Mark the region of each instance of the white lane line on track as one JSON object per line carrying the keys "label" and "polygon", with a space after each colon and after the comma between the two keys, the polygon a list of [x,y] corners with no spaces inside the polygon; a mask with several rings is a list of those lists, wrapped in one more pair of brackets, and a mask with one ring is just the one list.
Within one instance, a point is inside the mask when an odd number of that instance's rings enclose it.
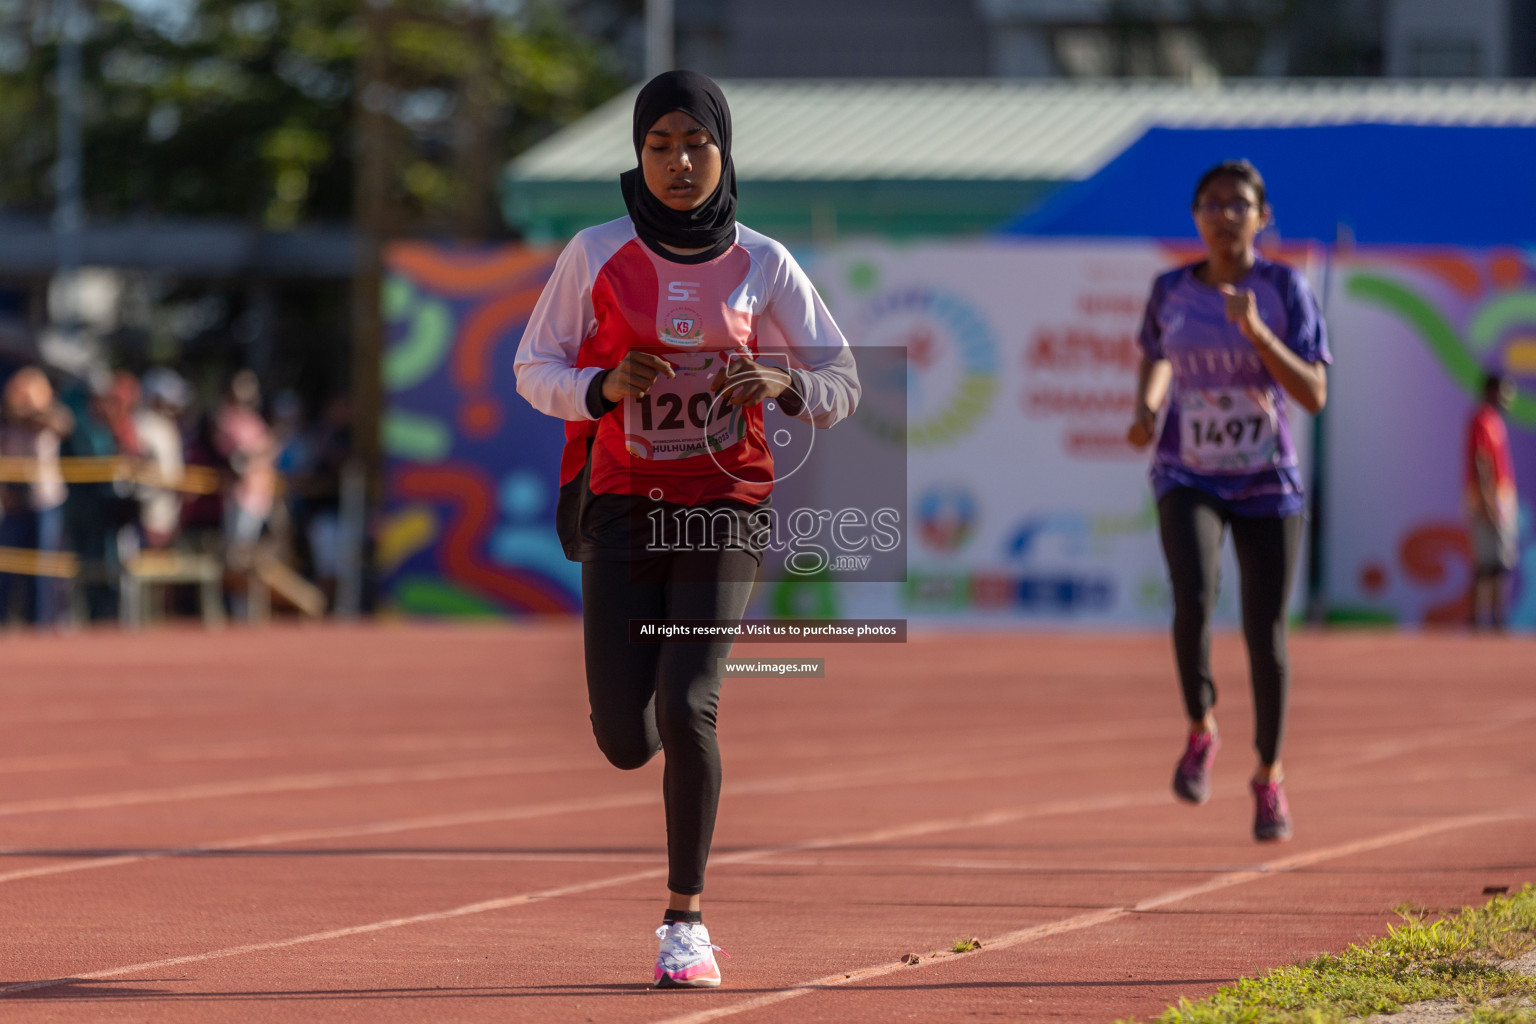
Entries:
{"label": "white lane line on track", "polygon": [[383,835],[402,832],[521,820],[552,815],[621,809],[662,802],[659,793],[615,795],[586,799],[368,823],[362,825],[277,832],[211,842],[189,847],[152,850],[121,856],[79,861],[22,869],[0,875],[0,883],[113,867],[155,860],[223,853],[249,848],[267,848],[286,844]]}
{"label": "white lane line on track", "polygon": [[99,769],[160,767],[189,763],[286,758],[319,752],[332,755],[338,752],[361,753],[428,753],[446,751],[461,753],[476,749],[518,748],[518,740],[507,733],[476,732],[472,733],[401,733],[360,736],[353,734],[317,734],[305,736],[154,745],[128,749],[22,755],[0,756],[0,774],[42,773]]}
{"label": "white lane line on track", "polygon": [[[234,947],[0,988],[0,996],[63,985],[82,980],[98,980],[183,964],[225,958],[504,909],[666,876],[666,869],[661,867],[566,886],[472,903],[455,908],[318,932],[290,938]],[[1166,903],[1330,859],[1396,844],[1450,829],[1531,816],[1529,811],[1447,818],[1377,837],[1298,854],[1250,869],[1229,872],[1201,885],[1177,889],[1126,908],[1110,908],[992,938],[985,943],[983,951],[1097,924],[1134,911],[1153,909]],[[1166,801],[1166,792],[1159,791],[1060,801],[873,830],[841,836],[817,838],[727,854],[711,859],[716,864],[737,864],[769,859],[780,854],[865,845],[935,833],[1001,825],[1038,817],[1089,812]],[[707,1012],[722,1016],[909,966],[898,963],[881,965],[805,983],[746,1003]]]}
{"label": "white lane line on track", "polygon": [[[416,781],[439,781],[478,776],[527,773],[544,774],[603,767],[595,753],[590,757],[557,759],[546,757],[494,758],[413,766],[351,769],[260,777],[217,782],[36,799],[0,805],[0,817],[39,813],[52,813],[104,809],[114,807],[227,798],[231,797]],[[898,764],[874,771],[911,774],[918,771],[974,762],[975,754],[934,753],[918,760],[903,755]],[[835,773],[840,777],[879,781],[868,767]],[[1055,763],[1055,758],[1033,755],[1023,760]],[[754,782],[737,785],[737,792],[751,792]]]}
{"label": "white lane line on track", "polygon": [[[296,830],[236,838],[183,847],[72,861],[0,873],[0,883],[131,865],[145,861],[231,851],[246,847],[261,847],[495,823],[562,814],[643,806],[660,802],[659,793],[615,795],[526,806],[407,818],[347,826]],[[915,775],[922,782],[948,782],[1016,774],[1019,766],[992,765],[945,773],[934,766],[954,760],[952,755],[916,764],[905,758],[902,770],[872,766],[858,771],[823,773],[725,785],[725,797],[803,792],[870,784],[897,784]],[[1456,730],[1444,730],[1419,738],[1397,738],[1370,745],[1336,762],[1324,776],[1336,779],[1343,768],[1376,762],[1424,748],[1462,741],[1484,734],[1512,728],[1536,714],[1502,712],[1494,720]],[[1122,803],[1080,805],[1083,812],[1166,802],[1166,794],[1160,793],[1154,798]],[[1291,788],[1297,792],[1338,788],[1346,783],[1340,782]],[[977,827],[1007,823],[1007,819],[983,822]],[[28,852],[0,848],[0,854],[22,854]],[[963,760],[974,764],[969,751]],[[713,862],[725,863],[718,854]]]}
{"label": "white lane line on track", "polygon": [[[243,796],[420,781],[444,781],[471,777],[526,773],[546,774],[596,766],[594,758],[556,760],[540,757],[485,759],[403,767],[350,769],[82,795],[70,797],[43,798],[0,805],[0,817],[91,810],[159,803],[216,799]],[[1509,709],[1487,721],[1459,729],[1441,730],[1429,737],[1397,737],[1364,746],[1334,765],[1338,768],[1384,760],[1428,746],[1464,741],[1482,734],[1510,729],[1536,717],[1536,709]],[[961,759],[949,754],[927,760],[930,766],[975,762],[973,750]],[[1005,769],[995,764],[978,774],[988,777],[1024,770],[1020,764]],[[970,774],[931,776],[933,782],[977,777],[973,768]],[[908,760],[902,767],[888,770],[912,775],[922,770]],[[869,777],[868,770],[844,773],[844,777]],[[1091,730],[1097,734],[1105,731],[1102,723]],[[214,744],[200,749],[215,749],[223,745]],[[751,792],[750,788],[738,788],[737,792]],[[250,749],[241,743],[236,748]]]}
{"label": "white lane line on track", "polygon": [[[450,909],[317,932],[291,938],[227,948],[63,977],[15,984],[0,989],[0,996],[64,985],[78,981],[111,978],[193,962],[218,959],[504,909],[550,899],[584,893],[640,881],[665,878],[667,868],[661,867],[555,888],[477,902]],[[771,858],[781,853],[862,845],[957,829],[994,825],[1037,817],[1119,807],[1134,803],[1166,800],[1166,792],[1093,798],[1079,801],[1064,800],[1028,807],[915,823],[906,826],[874,830],[739,851],[711,859],[713,864],[744,863]]]}
{"label": "white lane line on track", "polygon": [[[0,804],[0,817],[107,809],[117,807],[318,790],[343,787],[454,780],[471,777],[526,773],[547,774],[600,766],[596,758],[553,759],[544,757],[490,758],[414,766],[334,770],[61,797],[44,798]],[[1502,711],[1494,719],[1457,729],[1441,730],[1429,737],[1395,737],[1362,746],[1354,754],[1333,764],[1337,768],[1390,759],[1425,747],[1462,742],[1487,733],[1508,730],[1536,718],[1536,710],[1527,708]],[[1058,731],[1055,738],[1076,741],[1103,737],[1107,729],[1101,724],[1091,729]],[[962,757],[951,755],[930,756],[926,763],[933,767],[975,762],[975,752],[972,748]],[[199,750],[217,756],[224,744],[182,747],[175,756],[195,758]],[[980,774],[990,776],[1022,771],[1033,758],[1024,758],[1025,765],[1014,764],[1007,771],[995,763]],[[279,747],[264,743],[229,745],[236,751],[275,751]],[[886,770],[912,775],[920,769],[908,759],[902,767]],[[1014,746],[1019,741],[1007,737],[981,746]],[[406,740],[399,748],[387,744],[380,749],[423,749]],[[1126,739],[1118,725],[1107,731]],[[868,778],[868,770],[846,773]],[[934,777],[935,781],[947,781],[962,776]],[[130,765],[101,763],[102,767],[126,767]]]}
{"label": "white lane line on track", "polygon": [[31,868],[20,869],[0,874],[0,883],[10,882],[61,874],[67,874],[83,871],[99,870],[136,864],[160,855],[134,854],[121,855],[69,861],[61,864],[52,864]]}
{"label": "white lane line on track", "polygon": [[[879,843],[947,831],[992,827],[1038,817],[1155,805],[1167,802],[1167,792],[1159,789],[1137,793],[1124,793],[1070,800],[1051,801],[1029,806],[995,810],[964,817],[943,819],[873,830],[846,836],[807,840],[712,857],[714,864],[746,863],[783,854]],[[556,804],[420,818],[333,829],[317,829],[264,835],[214,843],[181,851],[158,851],[152,854],[32,869],[0,876],[0,881],[131,863],[163,857],[233,849],[243,846],[271,845],[331,838],[344,838],[493,821],[595,809],[598,802],[607,802],[610,807],[639,805],[660,802],[657,795],[636,794],[624,796],[595,798],[586,808],[571,800]],[[267,944],[236,947],[125,968],[110,969],[110,973],[82,974],[64,978],[24,983],[25,988],[0,988],[0,998],[12,991],[25,991],[150,969],[157,966],[238,955],[259,950],[316,941],[498,909],[621,884],[665,875],[665,868],[582,883],[578,890],[565,888],[486,901],[444,911],[323,932]],[[872,769],[863,773],[836,772],[821,776],[790,777],[726,787],[729,794],[806,791],[820,782],[830,782],[832,789],[856,775],[877,775],[886,781],[894,778],[888,769]],[[1498,729],[1500,724],[1491,723],[1453,732],[1443,731],[1393,753],[1444,743],[1449,738]],[[1516,814],[1447,819],[1454,823],[1509,819],[1529,816],[1529,811]],[[1088,926],[1083,924],[1068,926],[1075,918],[1052,925],[1038,926],[1025,932],[1047,929],[1040,934]],[[1255,873],[1248,871],[1227,873],[1244,881],[1269,873],[1272,868],[1262,867]],[[1352,853],[1373,848],[1368,840],[1346,845]],[[1097,924],[1104,910],[1082,916],[1088,924]],[[845,984],[855,978],[832,978],[827,984]],[[1301,864],[1294,858],[1286,858],[1287,871]],[[1356,762],[1356,757],[1340,760],[1339,767]],[[1368,762],[1386,755],[1376,754],[1360,758]],[[1400,842],[1396,833],[1389,833],[1386,840]],[[1428,826],[1431,832],[1442,830],[1435,822]],[[879,971],[891,965],[880,965],[866,970]],[[1300,854],[1300,858],[1315,857],[1328,851],[1317,854]],[[1176,890],[1187,895],[1197,894],[1192,890]],[[790,997],[775,994],[775,999]]]}
{"label": "white lane line on track", "polygon": [[0,989],[0,997],[83,981],[108,979],[158,969],[342,938],[494,911],[627,883],[665,877],[667,869],[663,867],[582,883],[474,903],[446,910],[394,918],[361,925],[332,929],[289,938],[245,945],[80,974],[68,978],[50,979],[14,984]]}
{"label": "white lane line on track", "polygon": [[1521,811],[1464,815],[1425,823],[1362,840],[1356,840],[1272,860],[1257,867],[1226,872],[1198,885],[1170,890],[1126,906],[1109,907],[983,939],[980,949],[972,953],[921,959],[916,965],[895,961],[842,972],[802,982],[731,1005],[665,1018],[655,1024],[699,1024],[772,1006],[797,997],[878,978],[890,974],[960,960],[1073,931],[1094,927],[1137,913],[1146,912],[1218,890],[1274,876],[1308,866],[1421,839],[1440,833],[1536,816],[1536,809],[1528,808]]}
{"label": "white lane line on track", "polygon": [[594,767],[591,759],[497,758],[404,767],[358,769],[275,776],[139,790],[130,790],[69,797],[36,799],[0,805],[0,817],[103,809],[150,804],[320,790],[356,786],[387,785],[521,774],[544,774]]}
{"label": "white lane line on track", "polygon": [[[79,754],[0,758],[0,773],[92,768],[134,768],[189,762],[284,756],[304,752],[306,743],[332,743],[331,749],[388,752],[424,752],[473,746],[513,746],[511,740],[496,741],[494,734],[472,734],[466,744],[455,735],[399,734],[378,739],[348,742],[346,737],[306,738],[302,741],[244,741],[152,748],[132,753]],[[338,786],[371,784],[370,773],[433,769],[434,765],[346,769],[154,788],[37,799],[0,805],[0,816],[93,809],[128,805],[256,795],[293,788],[308,790]],[[1091,728],[1057,730],[1044,745],[1147,738],[1152,734],[1145,726],[1127,731],[1117,723],[1097,723]],[[597,753],[581,758],[522,757],[530,772],[549,773],[580,768],[604,767]],[[928,755],[928,763],[948,764],[973,760],[978,749],[1001,747],[1016,751],[1020,746],[1016,737],[993,737],[968,745],[969,758],[946,753]],[[842,746],[837,751],[867,760],[888,754],[883,748],[862,752]],[[1029,759],[1055,763],[1050,755],[1033,754]],[[494,764],[511,758],[485,758],[480,761]],[[772,755],[774,761],[782,761],[783,753]],[[449,765],[480,762],[444,762]]]}
{"label": "white lane line on track", "polygon": [[1536,720],[1536,709],[1523,705],[1502,710],[1490,720],[1454,729],[1441,730],[1434,738],[1427,741],[1409,736],[1397,736],[1363,744],[1356,754],[1341,761],[1341,766],[1351,766],[1376,762],[1414,752],[1426,746],[1439,746],[1462,742],[1487,734],[1510,730]]}
{"label": "white lane line on track", "polygon": [[[248,847],[268,847],[295,843],[354,838],[521,820],[531,818],[644,806],[662,802],[661,792],[652,790],[642,793],[618,794],[529,805],[399,819],[345,826],[294,830],[210,842],[186,847],[142,851],[120,856],[77,860],[0,873],[0,883],[123,866],[144,861],[230,851]],[[904,757],[902,769],[878,766],[725,784],[724,797],[776,795],[851,788],[861,786],[898,784],[915,778],[922,781],[942,781],[996,774],[998,770],[972,768],[959,773],[942,771],[934,766],[971,758],[967,755],[945,754],[916,764]],[[0,848],[0,854],[37,855],[34,851]]]}
{"label": "white lane line on track", "polygon": [[[355,825],[276,832],[173,848],[140,850],[113,857],[97,857],[0,873],[0,883],[133,864],[141,861],[313,841],[363,837],[503,822],[537,817],[640,806],[660,802],[659,794],[650,793],[607,796],[522,806],[399,819]],[[820,789],[897,784],[911,779],[925,783],[947,783],[1016,775],[1021,769],[1009,761],[978,766],[967,754],[966,767],[948,770],[934,766],[940,761],[930,758],[927,764],[906,763],[900,771],[884,767],[726,784],[725,796],[786,794]],[[1413,742],[1393,740],[1388,744],[1393,755],[1428,746],[1461,741],[1497,728],[1512,728],[1512,723],[1476,727]],[[930,866],[962,869],[1053,870],[1047,866],[957,860],[936,862]],[[1335,770],[1390,759],[1380,745],[1369,747],[1335,765]],[[1291,786],[1294,794],[1342,788],[1360,781],[1342,779],[1336,770],[1326,773],[1329,781]],[[1400,781],[1446,779],[1443,770],[1425,768],[1394,775]],[[0,855],[49,856],[49,852],[0,847]],[[537,769],[564,770],[558,763],[539,761]],[[1455,778],[1468,779],[1480,773],[1458,772]]]}
{"label": "white lane line on track", "polygon": [[[373,768],[275,776],[222,782],[41,799],[0,804],[0,817],[110,809],[119,807],[344,788],[526,774],[549,774],[597,767],[590,759],[500,758],[389,768]],[[1027,771],[1026,764],[996,760],[981,765],[969,754],[961,758],[951,755],[928,759],[926,767],[906,762],[903,767],[835,772],[835,778],[850,788],[862,784],[885,785],[899,782],[940,783],[1015,776]],[[1499,726],[1480,726],[1426,742],[1397,741],[1339,761],[1334,768],[1352,767],[1388,759],[1427,746],[1468,739],[1500,728],[1513,728],[1517,723],[1509,722]],[[729,788],[737,796],[771,792],[778,783],[771,780],[764,783],[741,783]],[[960,766],[942,767],[960,760]]]}
{"label": "white lane line on track", "polygon": [[474,861],[548,863],[602,863],[611,864],[634,863],[664,863],[668,858],[664,852],[646,853],[591,853],[587,854],[567,853],[457,852],[453,851],[433,852],[370,852],[342,851],[347,855],[367,860]]}

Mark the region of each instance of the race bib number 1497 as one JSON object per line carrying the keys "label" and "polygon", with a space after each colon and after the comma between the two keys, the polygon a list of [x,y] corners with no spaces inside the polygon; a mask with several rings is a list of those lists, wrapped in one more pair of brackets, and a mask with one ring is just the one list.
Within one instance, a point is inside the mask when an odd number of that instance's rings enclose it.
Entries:
{"label": "race bib number 1497", "polygon": [[1179,403],[1180,436],[1180,461],[1189,469],[1209,473],[1245,473],[1280,465],[1277,407],[1270,393],[1260,388],[1221,388],[1183,392]]}

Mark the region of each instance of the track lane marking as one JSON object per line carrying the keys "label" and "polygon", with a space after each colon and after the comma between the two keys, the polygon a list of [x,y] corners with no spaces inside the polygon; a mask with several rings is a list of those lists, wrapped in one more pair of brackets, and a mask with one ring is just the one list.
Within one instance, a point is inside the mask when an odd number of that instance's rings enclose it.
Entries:
{"label": "track lane marking", "polygon": [[917,968],[929,967],[1074,931],[1086,929],[1241,884],[1272,877],[1312,865],[1417,840],[1443,832],[1536,817],[1536,807],[1518,811],[1464,815],[1437,820],[1361,840],[1355,840],[1272,860],[1256,867],[1225,872],[1201,884],[1177,888],[1127,905],[1104,908],[982,939],[981,948],[971,953],[925,958],[914,964],[892,961],[796,983],[779,990],[726,1006],[663,1018],[654,1024],[700,1024],[772,1006],[798,997]]}
{"label": "track lane marking", "polygon": [[[437,781],[482,775],[529,773],[542,774],[604,767],[603,762],[595,756],[555,760],[548,757],[492,758],[409,766],[357,768],[273,776],[69,796],[39,798],[0,805],[0,817],[37,813],[52,813],[252,795],[368,785],[393,784],[404,781]],[[919,763],[925,766],[942,766],[974,759],[974,753],[963,755],[930,751]],[[885,770],[910,772],[919,769],[909,755],[902,755],[900,765]],[[846,769],[844,775],[864,777],[871,773],[868,768]],[[1049,755],[1029,754],[1025,761],[1055,762]],[[1000,737],[995,745],[1017,747],[1017,740]],[[822,769],[821,775],[837,769]]]}
{"label": "track lane marking", "polygon": [[[1020,807],[994,810],[961,817],[941,819],[871,830],[847,836],[813,839],[770,846],[711,857],[713,864],[749,863],[786,853],[803,853],[821,849],[873,844],[949,831],[991,827],[1039,817],[1120,809],[1135,806],[1150,806],[1167,802],[1167,793],[1160,788],[1150,791],[1051,801]],[[111,973],[98,972],[36,982],[21,983],[25,988],[13,986],[0,989],[0,998],[9,993],[61,985],[73,981],[107,977],[202,959],[214,959],[267,949],[337,938],[349,935],[504,908],[666,875],[664,869],[655,869],[580,884],[574,889],[568,887],[480,902],[448,910],[316,933],[270,943],[235,947],[128,967],[108,969]],[[190,855],[252,845],[276,844],[326,838],[340,838],[435,827],[449,827],[443,822],[452,818],[454,823],[474,823],[580,810],[600,809],[594,806],[576,808],[570,800],[553,805],[541,805],[488,812],[475,812],[424,819],[377,823],[359,828],[317,829],[253,837],[139,857],[110,858],[106,861],[32,869],[0,876],[0,882],[15,877],[29,877],[124,864],[179,855]],[[1418,742],[1394,741],[1392,754],[1378,752],[1341,760],[1338,764],[1342,766],[1362,761],[1367,762],[1462,738],[1467,734],[1499,730],[1520,724],[1506,717],[1502,722],[1493,722],[1453,732],[1441,731]],[[727,788],[732,794],[797,791],[795,787],[823,775],[746,783]],[[1114,908],[1079,916],[1088,924],[1071,925],[1077,918],[1024,930],[1018,934],[1033,933],[1050,934],[1098,923],[1103,914],[1119,909],[1118,917],[1141,907],[1139,903],[1134,909]],[[604,802],[619,801],[620,807],[660,802],[660,797],[654,794],[634,794],[617,797],[593,798]],[[1329,850],[1349,848],[1353,852],[1374,848],[1371,840],[1363,840],[1311,854],[1299,854],[1280,862],[1298,861],[1283,870],[1292,870],[1301,863],[1297,858],[1316,857]],[[1237,884],[1273,873],[1273,868],[1263,867],[1228,873],[1220,877],[1242,877],[1224,885]],[[1510,820],[1531,815],[1527,811],[1513,814],[1464,817],[1444,820],[1456,823],[1487,820]],[[1454,826],[1430,822],[1428,834]],[[834,780],[846,784],[847,772],[830,773]],[[1196,896],[1203,886],[1174,891]],[[854,978],[833,979],[829,984],[843,984],[862,976],[855,973]],[[865,971],[882,971],[891,965],[877,965]],[[890,775],[887,769],[873,770],[885,778]],[[993,941],[1008,941],[1010,933]],[[776,993],[775,1000],[792,997]],[[787,991],[803,994],[798,987]],[[1400,833],[1388,833],[1387,840]]]}
{"label": "track lane marking", "polygon": [[[318,932],[264,943],[249,944],[0,988],[0,996],[87,980],[98,980],[176,965],[229,957],[493,911],[666,876],[666,868],[660,867],[561,887],[471,903],[459,907]],[[992,827],[1033,818],[1118,809],[1167,801],[1166,792],[1160,790],[1053,801],[1017,808],[1005,809],[755,848],[712,858],[714,864],[740,864],[770,859],[781,854],[875,844],[947,831]],[[1258,868],[1228,872],[1198,886],[1183,887],[1128,907],[1110,908],[1000,936],[986,942],[983,951],[1100,923],[1126,914],[1329,859],[1365,851],[1454,828],[1531,816],[1530,810],[1514,813],[1474,815],[1440,820],[1366,840],[1359,840],[1281,859]],[[705,1012],[723,1016],[909,966],[898,962],[865,968],[840,978],[815,979],[764,997],[771,1003],[752,1002]],[[665,1024],[696,1020],[691,1015]]]}
{"label": "track lane marking", "polygon": [[[651,793],[601,796],[570,801],[391,820],[358,825],[295,830],[216,841],[184,847],[144,851],[117,857],[95,858],[0,873],[0,883],[124,866],[151,860],[195,856],[239,849],[457,827],[597,810],[614,810],[660,803],[660,795]],[[940,774],[931,765],[956,759],[950,756],[942,758],[929,757],[927,765],[908,765],[899,772],[882,767],[853,772],[828,772],[725,785],[724,797],[801,792],[904,781],[900,775],[918,775],[923,782],[958,781],[1018,774],[1016,764]],[[1522,714],[1502,714],[1498,719],[1458,730],[1443,731],[1417,738],[1397,738],[1372,744],[1355,755],[1336,762],[1326,777],[1337,777],[1338,769],[1376,762],[1428,747],[1463,741],[1482,734],[1514,728],[1536,715],[1536,711]],[[1334,784],[1291,786],[1294,792],[1341,788],[1351,783],[1339,782]],[[1142,800],[1132,803],[1082,807],[1083,812],[1142,805]],[[0,848],[0,855],[28,855],[32,851]],[[836,786],[816,785],[817,781],[834,781]],[[1163,794],[1146,803],[1164,803]],[[1006,824],[1006,819],[982,824]],[[968,752],[962,760],[972,761]]]}
{"label": "track lane marking", "polygon": [[544,774],[596,766],[588,759],[501,758],[451,762],[407,767],[368,768],[270,776],[260,778],[92,794],[71,797],[43,798],[0,804],[0,817],[114,808],[176,802],[375,785],[391,785],[408,782],[456,780],[467,778],[522,774]]}
{"label": "track lane marking", "polygon": [[[476,902],[453,908],[311,933],[295,937],[226,948],[61,977],[14,984],[0,989],[0,997],[87,980],[98,980],[188,963],[224,958],[498,910],[648,880],[664,878],[668,869],[660,867],[559,887]],[[1031,808],[987,812],[966,817],[938,819],[896,828],[886,828],[756,848],[711,858],[714,864],[737,864],[769,859],[779,854],[860,845],[956,829],[1021,820],[1027,817],[1071,813],[1080,808],[1102,809],[1122,805],[1128,800],[1166,800],[1166,794],[1160,790],[1135,797],[1093,798],[1081,801],[1053,801]]]}
{"label": "track lane marking", "polygon": [[0,989],[0,997],[83,981],[108,979],[151,970],[284,948],[500,910],[631,882],[665,877],[667,869],[663,867],[587,882],[473,903],[445,910],[393,918],[366,924],[338,928],[282,939],[250,944],[129,965],[60,978],[14,984]]}
{"label": "track lane marking", "polygon": [[318,734],[285,738],[237,739],[200,743],[173,743],[85,753],[14,754],[0,758],[0,774],[42,773],[98,769],[163,767],[176,764],[286,758],[318,753],[426,753],[446,751],[464,752],[470,749],[518,748],[518,740],[505,732],[388,733],[373,737],[360,737],[355,734]]}
{"label": "track lane marking", "polygon": [[[39,798],[0,805],[0,817],[104,809],[115,807],[290,792],[417,781],[441,781],[479,776],[490,777],[500,774],[546,774],[596,766],[595,760],[587,758],[556,760],[542,757],[493,758],[401,767],[347,769],[100,793],[69,797]],[[1504,710],[1493,719],[1454,730],[1441,730],[1428,737],[1395,737],[1367,745],[1355,755],[1336,762],[1335,768],[1384,760],[1430,746],[1463,741],[1479,735],[1511,729],[1536,718],[1536,709]],[[929,756],[928,764],[942,764],[974,757],[968,753],[963,759],[950,755]],[[1018,740],[1008,737],[982,746],[1017,744]],[[216,744],[182,750],[217,749],[224,745]],[[1001,768],[992,768],[988,774],[1002,774]],[[245,743],[232,745],[240,749],[250,749]],[[910,773],[915,767],[893,769]],[[1025,762],[1054,758],[1024,758]],[[1097,735],[1104,727],[1096,726],[1092,731]]]}
{"label": "track lane marking", "polygon": [[560,814],[622,809],[661,802],[661,796],[650,793],[635,793],[495,809],[382,821],[353,826],[306,829],[246,836],[183,847],[144,851],[128,855],[22,869],[0,874],[0,883],[180,857],[192,857],[241,849],[279,846],[284,844],[383,835],[401,832],[510,821]]}
{"label": "track lane marking", "polygon": [[[0,873],[0,883],[129,865],[152,860],[197,856],[252,847],[269,847],[287,844],[364,837],[505,822],[540,817],[647,806],[662,803],[662,794],[649,790],[642,793],[615,794],[519,806],[396,819],[356,825],[302,829],[240,837],[181,847],[141,851],[116,857],[86,859]],[[835,771],[726,784],[722,796],[776,795],[898,783],[915,774],[925,780],[934,778],[935,770],[931,765],[912,765],[899,772],[882,766],[855,772]],[[37,855],[33,851],[0,848],[0,855]],[[1089,811],[1099,809],[1104,798],[1096,797],[1082,807]],[[1151,798],[1144,794],[1138,801],[1161,802],[1164,794]],[[725,863],[730,853],[711,858],[713,863]],[[944,760],[955,760],[954,755],[946,755]],[[1109,808],[1129,805],[1114,803]]]}
{"label": "track lane marking", "polygon": [[[18,755],[0,758],[0,774],[40,773],[75,770],[164,767],[175,764],[287,757],[308,753],[318,746],[329,752],[422,752],[519,746],[518,739],[497,733],[442,734],[436,733],[386,735],[375,740],[330,735],[289,740],[275,739],[163,746],[87,754]],[[99,808],[121,798],[135,802],[162,802],[204,798],[185,783],[179,786],[46,798],[0,806],[0,814]],[[1039,747],[1099,741],[1116,742],[1145,739],[1164,731],[1142,723],[1109,722],[1083,728],[1058,730],[1030,746],[1037,751]],[[604,767],[595,754],[579,759],[564,758],[564,762],[526,755],[521,759],[553,771],[579,767]],[[886,753],[888,748],[872,743],[867,750],[841,745],[831,748],[849,760],[863,762]],[[996,736],[971,742],[968,749],[1005,747],[1011,750],[1020,748],[1017,736]],[[274,780],[306,777],[292,773],[206,785],[251,785],[258,794]],[[762,760],[782,762],[786,755],[782,748],[767,754],[733,754],[734,764]],[[334,773],[407,770],[425,765],[326,769]],[[805,758],[828,760],[826,747],[801,752]],[[44,801],[60,804],[69,800],[82,801],[81,808],[41,805]],[[927,757],[957,760],[954,755],[929,751]],[[1031,758],[1050,760],[1049,756],[1032,753]],[[320,770],[306,775],[326,774]]]}

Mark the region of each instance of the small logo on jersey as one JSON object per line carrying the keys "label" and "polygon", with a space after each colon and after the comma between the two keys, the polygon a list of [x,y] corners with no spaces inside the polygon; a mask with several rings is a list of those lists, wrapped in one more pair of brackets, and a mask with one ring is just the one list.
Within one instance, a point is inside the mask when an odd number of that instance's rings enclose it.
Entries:
{"label": "small logo on jersey", "polygon": [[672,301],[682,302],[695,301],[699,298],[700,283],[685,281],[671,281],[668,286],[668,298]]}
{"label": "small logo on jersey", "polygon": [[668,344],[680,346],[696,346],[703,341],[703,332],[697,312],[693,310],[684,308],[670,311],[659,332],[660,339]]}

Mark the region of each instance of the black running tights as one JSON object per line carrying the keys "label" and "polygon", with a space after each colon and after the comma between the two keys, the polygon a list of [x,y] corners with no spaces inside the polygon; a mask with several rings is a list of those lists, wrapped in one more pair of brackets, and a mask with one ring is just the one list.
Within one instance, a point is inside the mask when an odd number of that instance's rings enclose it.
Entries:
{"label": "black running tights", "polygon": [[719,660],[730,655],[731,639],[706,642],[666,641],[630,644],[630,618],[740,620],[745,611],[758,564],[751,554],[737,550],[672,552],[636,561],[595,561],[582,564],[585,659],[592,725],[599,748],[613,765],[628,770],[644,766],[658,751],[666,751],[663,782],[671,891],[685,895],[700,894],[714,826],[721,782],[721,765],[716,736],[716,717],[721,685]]}
{"label": "black running tights", "polygon": [[1255,744],[1262,764],[1274,764],[1279,758],[1283,735],[1288,686],[1286,639],[1286,610],[1302,532],[1302,517],[1244,516],[1232,514],[1221,500],[1195,488],[1176,488],[1158,502],[1161,539],[1170,574],[1174,603],[1173,644],[1187,712],[1192,721],[1201,719],[1216,703],[1216,692],[1210,669],[1210,618],[1217,597],[1222,539],[1230,527],[1239,570],[1243,630],[1248,650],[1255,717]]}

